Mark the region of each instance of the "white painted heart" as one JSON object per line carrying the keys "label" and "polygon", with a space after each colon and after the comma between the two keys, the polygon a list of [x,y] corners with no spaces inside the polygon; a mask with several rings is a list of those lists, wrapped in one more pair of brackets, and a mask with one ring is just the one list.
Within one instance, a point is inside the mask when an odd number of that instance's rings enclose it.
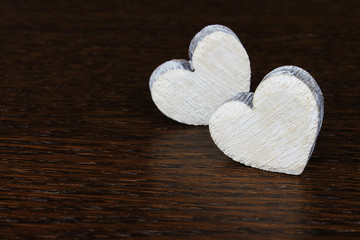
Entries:
{"label": "white painted heart", "polygon": [[314,148],[316,139],[322,125],[323,113],[323,98],[320,88],[310,74],[303,69],[293,66],[284,66],[274,70],[265,77],[254,93],[242,93],[217,109],[212,116],[209,125],[211,136],[218,147],[228,156],[234,160],[249,166],[265,170],[297,175],[302,173]]}
{"label": "white painted heart", "polygon": [[224,26],[218,25],[211,25],[201,30],[192,40],[189,49],[190,61],[182,60],[173,60],[166,62],[158,67],[152,74],[149,82],[152,98],[158,109],[168,117],[182,123],[194,125],[208,125],[212,113],[222,104],[227,100],[239,92],[248,92],[250,87],[250,64],[248,56],[238,37],[231,30]]}

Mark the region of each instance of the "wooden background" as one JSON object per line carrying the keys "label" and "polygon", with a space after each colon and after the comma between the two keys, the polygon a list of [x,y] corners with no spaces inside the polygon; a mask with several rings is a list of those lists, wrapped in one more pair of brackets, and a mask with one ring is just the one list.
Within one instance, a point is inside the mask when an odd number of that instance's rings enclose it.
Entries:
{"label": "wooden background", "polygon": [[[217,239],[360,239],[360,146],[359,56],[360,34],[359,1],[294,1],[165,1],[29,1],[1,0],[0,8],[0,239]],[[302,67],[312,74],[322,89],[325,99],[325,113],[323,126],[313,156],[302,175],[294,176],[272,173],[246,167],[227,158],[212,142],[207,127],[194,127],[182,125],[163,116],[153,104],[148,87],[148,80],[152,71],[162,62],[175,58],[188,58],[187,51],[192,37],[205,26],[214,23],[227,25],[239,36],[249,54],[252,67],[252,91],[266,73],[279,66],[290,64]]]}

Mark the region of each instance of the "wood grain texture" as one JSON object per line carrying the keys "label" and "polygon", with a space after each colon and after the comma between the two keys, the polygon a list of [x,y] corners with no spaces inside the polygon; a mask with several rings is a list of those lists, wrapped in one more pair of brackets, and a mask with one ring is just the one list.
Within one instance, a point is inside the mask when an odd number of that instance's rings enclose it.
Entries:
{"label": "wood grain texture", "polygon": [[[336,3],[329,1],[220,1],[196,1],[184,4],[184,1],[40,1],[16,1],[0,0],[0,104],[1,149],[0,170],[0,239],[7,239],[285,239],[358,239],[360,234],[359,213],[360,205],[359,182],[360,152],[359,63],[360,25],[358,15],[359,1],[347,1]],[[220,23],[231,28],[241,39],[250,57],[252,68],[252,92],[264,75],[276,67],[288,64],[297,65],[309,71],[321,87],[325,100],[324,120],[314,153],[302,176],[291,176],[267,172],[243,166],[226,157],[212,142],[207,127],[194,127],[182,125],[163,116],[151,101],[148,85],[148,77],[158,64],[172,58],[183,58],[186,54],[190,39],[201,28],[212,23]]]}

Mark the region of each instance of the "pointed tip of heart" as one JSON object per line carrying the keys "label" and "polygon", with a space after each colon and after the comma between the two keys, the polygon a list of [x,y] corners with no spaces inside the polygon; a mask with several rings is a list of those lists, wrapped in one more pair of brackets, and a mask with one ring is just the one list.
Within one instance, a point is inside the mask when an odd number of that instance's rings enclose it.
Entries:
{"label": "pointed tip of heart", "polygon": [[303,172],[305,168],[305,166],[300,166],[297,168],[293,168],[291,169],[283,167],[285,168],[283,168],[279,167],[275,168],[271,166],[265,165],[255,165],[243,162],[241,162],[245,165],[249,167],[251,167],[266,171],[278,173],[284,174],[295,175],[301,175]]}

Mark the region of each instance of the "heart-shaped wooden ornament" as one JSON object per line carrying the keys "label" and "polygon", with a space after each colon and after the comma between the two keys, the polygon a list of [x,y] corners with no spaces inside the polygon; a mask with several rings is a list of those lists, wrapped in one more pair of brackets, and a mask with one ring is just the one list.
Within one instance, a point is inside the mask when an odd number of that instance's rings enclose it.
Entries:
{"label": "heart-shaped wooden ornament", "polygon": [[190,61],[184,60],[173,60],[166,62],[155,69],[150,78],[149,82],[152,99],[160,111],[168,117],[179,122],[192,125],[208,125],[212,113],[222,104],[231,97],[240,92],[248,92],[250,88],[250,65],[249,58],[245,50],[237,36],[227,27],[220,25],[211,25],[206,27],[196,34],[191,43],[189,49]]}
{"label": "heart-shaped wooden ornament", "polygon": [[228,156],[234,160],[249,166],[270,171],[298,175],[302,173],[312,153],[322,124],[324,104],[322,92],[312,76],[301,68],[293,66],[282,66],[267,74],[254,93],[241,93],[218,108],[212,116],[209,125],[210,133],[216,145]]}

